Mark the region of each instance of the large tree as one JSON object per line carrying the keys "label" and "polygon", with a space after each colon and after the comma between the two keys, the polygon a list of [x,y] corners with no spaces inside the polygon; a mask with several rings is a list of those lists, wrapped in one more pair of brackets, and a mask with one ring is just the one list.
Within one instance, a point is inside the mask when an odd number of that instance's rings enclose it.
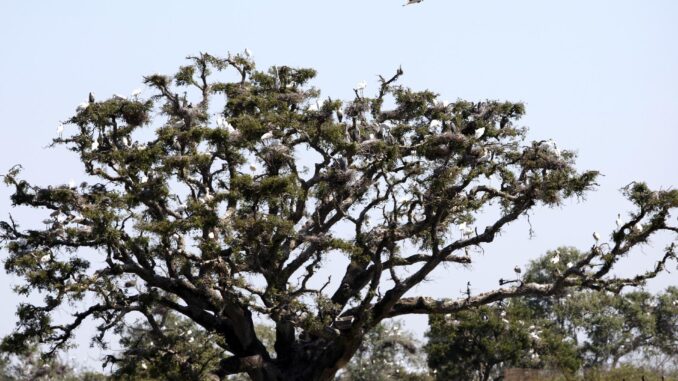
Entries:
{"label": "large tree", "polygon": [[[229,355],[221,360],[215,373],[218,377],[245,372],[254,380],[331,380],[359,348],[367,332],[383,320],[408,314],[454,313],[520,295],[550,296],[568,287],[617,289],[638,284],[657,274],[674,255],[672,243],[644,273],[632,278],[617,278],[609,273],[619,259],[660,231],[678,232],[667,223],[670,210],[678,205],[678,191],[653,191],[640,182],[627,187],[626,194],[637,207],[621,226],[547,284],[516,282],[482,294],[445,299],[409,295],[435,269],[448,263],[472,264],[478,248],[494,239],[507,225],[541,205],[552,206],[593,189],[598,172],[575,170],[573,152],[559,149],[552,141],[526,142],[526,130],[514,124],[524,114],[523,104],[504,102],[441,102],[432,91],[415,91],[397,84],[402,70],[381,81],[371,96],[361,82],[350,102],[319,98],[319,91],[308,85],[316,71],[280,66],[258,72],[249,53],[223,58],[202,54],[194,57],[173,76],[154,74],[144,78],[152,96],[114,97],[82,104],[53,145],[67,147],[79,156],[89,179],[79,184],[40,186],[19,178],[19,166],[5,175],[5,182],[14,188],[12,204],[46,210],[46,223],[26,230],[11,218],[0,225],[0,239],[7,243],[6,270],[26,280],[16,290],[24,295],[39,291],[45,301],[19,305],[17,330],[3,340],[5,350],[22,351],[29,339],[48,345],[48,352],[69,345],[75,330],[88,318],[99,322],[96,341],[105,343],[105,333],[122,325],[129,315],[142,316],[163,335],[152,309],[162,307],[186,316],[212,335]],[[274,353],[267,349],[255,332],[255,315],[275,325]],[[345,261],[345,268],[333,283],[316,274],[328,262]],[[70,304],[78,308],[69,321],[54,321],[54,312]],[[474,226],[475,217],[487,211],[496,218],[486,226]]]}

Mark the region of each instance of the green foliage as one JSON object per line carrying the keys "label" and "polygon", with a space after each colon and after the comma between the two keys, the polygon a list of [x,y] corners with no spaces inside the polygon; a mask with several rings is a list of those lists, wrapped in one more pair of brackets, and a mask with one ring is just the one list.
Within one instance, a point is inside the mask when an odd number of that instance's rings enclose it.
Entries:
{"label": "green foliage", "polygon": [[435,373],[438,380],[484,380],[497,378],[507,367],[536,368],[557,368],[568,374],[573,374],[580,366],[574,345],[566,340],[564,335],[550,322],[536,318],[526,304],[516,299],[507,305],[486,306],[476,309],[448,315],[433,315],[429,317],[428,341],[425,347],[428,357],[428,365]]}
{"label": "green foliage", "polygon": [[[616,294],[603,291],[571,290],[557,294],[556,298],[524,297],[514,299],[505,305],[501,303],[453,314],[430,316],[427,349],[429,367],[436,371],[440,380],[455,379],[484,379],[497,377],[507,368],[553,369],[565,379],[574,379],[584,371],[587,379],[616,379],[613,377],[640,375],[645,371],[634,368],[623,360],[662,358],[675,362],[678,339],[678,289],[670,286],[665,292],[654,295],[642,290]],[[550,252],[531,263],[521,281],[544,284],[552,283],[559,275],[575,268],[577,262],[584,260],[584,254],[573,248],[564,247]],[[605,372],[609,366],[614,370]]]}
{"label": "green foliage", "polygon": [[[2,340],[2,350],[21,354],[29,340],[44,344],[48,353],[69,347],[76,329],[88,319],[98,323],[94,342],[106,348],[107,332],[126,332],[130,315],[144,316],[156,338],[129,331],[124,344],[129,356],[118,368],[144,377],[199,378],[208,371],[223,376],[245,372],[255,379],[328,379],[354,355],[364,337],[383,320],[410,313],[456,313],[497,334],[501,326],[476,319],[485,304],[517,295],[547,297],[574,287],[615,290],[640,284],[659,273],[675,254],[669,245],[656,269],[627,280],[608,275],[617,260],[658,232],[678,232],[669,223],[670,211],[678,205],[676,191],[652,191],[640,182],[623,191],[637,207],[624,227],[613,232],[610,250],[595,245],[573,268],[550,269],[552,285],[526,283],[466,302],[405,296],[445,262],[472,263],[469,250],[493,241],[506,226],[540,205],[560,205],[567,197],[580,197],[594,187],[598,172],[576,170],[573,151],[558,149],[553,141],[528,142],[525,129],[515,126],[526,109],[519,103],[493,101],[444,103],[430,90],[417,91],[398,84],[402,69],[389,79],[382,78],[373,96],[359,88],[351,100],[320,99],[320,91],[309,85],[316,73],[313,69],[278,66],[259,71],[248,53],[220,58],[205,53],[193,57],[173,75],[154,74],[143,78],[152,94],[148,99],[116,97],[82,104],[68,121],[67,131],[53,140],[53,146],[63,146],[78,154],[90,182],[40,187],[20,178],[19,167],[12,168],[3,181],[14,190],[10,202],[46,212],[42,226],[23,228],[12,219],[0,222],[0,241],[7,246],[6,271],[23,279],[15,291],[43,299],[19,306],[17,330]],[[189,320],[176,322],[179,331],[194,323],[200,348],[187,347],[176,332],[156,329],[157,310],[173,311]],[[322,267],[336,252],[347,253],[345,269],[338,283],[318,279]],[[257,313],[275,324],[275,346],[268,348],[253,322]],[[500,213],[494,222],[456,234],[458,225],[471,225],[492,207]],[[231,83],[214,80],[212,74],[231,69],[238,78]],[[479,341],[478,345],[502,358],[508,350]],[[67,321],[53,321],[54,314],[64,308],[74,313]],[[673,322],[664,308],[661,326]],[[386,96],[395,101],[391,109],[384,109]],[[544,328],[544,342],[550,346],[548,329]],[[663,347],[671,346],[670,338],[661,338]],[[586,267],[601,266],[595,273]]]}

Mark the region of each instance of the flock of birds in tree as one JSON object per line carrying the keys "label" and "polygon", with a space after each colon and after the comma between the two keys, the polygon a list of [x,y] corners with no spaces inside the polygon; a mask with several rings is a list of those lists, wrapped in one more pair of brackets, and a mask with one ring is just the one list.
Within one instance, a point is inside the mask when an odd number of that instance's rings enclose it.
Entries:
{"label": "flock of birds in tree", "polygon": [[[366,137],[364,132],[357,128],[352,131],[346,131],[347,138],[355,141],[359,141],[363,144],[369,144],[380,141],[392,139],[385,124],[381,124],[377,130],[368,133]],[[224,129],[236,139],[240,132],[232,126],[223,115],[217,115],[216,120],[217,128]],[[456,225],[462,238],[470,238],[476,230],[464,221]],[[275,145],[280,143],[271,130],[261,135],[261,141],[266,144]],[[76,108],[77,113],[84,111],[96,101],[94,93],[90,92],[88,96],[88,102],[79,103]],[[550,139],[542,143],[545,147],[553,152],[556,156],[560,157],[561,153],[554,140]],[[367,81],[359,81],[354,88],[355,94],[362,97],[367,85]],[[312,112],[318,112],[321,107],[317,100],[309,105],[307,111]],[[481,127],[472,132],[475,138],[479,139],[484,136],[485,128]],[[336,164],[341,170],[346,170],[349,166],[344,158],[340,158]],[[131,98],[137,100],[142,93],[142,89],[138,88],[131,91]],[[443,123],[437,119],[430,122],[431,129],[441,128]],[[59,123],[56,132],[61,139],[65,129],[64,123]],[[616,220],[616,225],[619,230],[625,224],[619,213]],[[549,259],[550,263],[554,265],[560,263],[560,258],[557,254]],[[47,263],[52,259],[49,254],[38,259],[42,263]],[[594,232],[593,236],[596,246],[601,239],[599,232]],[[515,266],[513,270],[519,279],[522,271],[520,266]],[[113,98],[127,101],[128,97],[115,93]],[[409,0],[404,6],[420,3],[424,0]],[[253,52],[247,48],[244,52],[247,58],[253,58]],[[334,325],[339,329],[345,322],[338,318]],[[100,143],[96,140],[92,143],[91,150],[97,150]],[[139,180],[143,184],[149,180],[146,175],[142,175]],[[74,180],[70,180],[68,186],[73,189],[77,186]],[[449,105],[449,101],[442,101],[438,104],[444,108]],[[499,284],[505,284],[520,281],[508,281],[501,279]],[[130,143],[126,136],[122,142],[129,147]],[[339,110],[337,115],[341,122],[342,116]],[[210,232],[208,237],[214,239],[214,233]],[[250,169],[256,171],[256,166],[251,164]],[[573,262],[567,262],[568,268],[573,266]],[[351,316],[342,318],[353,319]]]}

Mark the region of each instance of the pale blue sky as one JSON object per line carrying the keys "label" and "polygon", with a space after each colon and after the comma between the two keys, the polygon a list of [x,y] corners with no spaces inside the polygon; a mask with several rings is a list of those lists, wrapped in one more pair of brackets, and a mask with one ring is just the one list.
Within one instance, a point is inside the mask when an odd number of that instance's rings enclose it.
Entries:
{"label": "pale blue sky", "polygon": [[[378,74],[391,74],[400,64],[406,72],[402,82],[416,89],[430,88],[448,99],[525,101],[528,114],[523,123],[531,128],[531,139],[554,138],[561,147],[579,151],[579,168],[602,170],[599,190],[580,203],[573,202],[560,209],[536,211],[531,218],[537,236],[529,241],[526,222],[514,224],[485,253],[472,272],[440,271],[415,292],[456,296],[468,279],[478,290],[491,287],[514,266],[560,245],[591,246],[591,231],[610,232],[617,212],[629,209],[617,189],[634,180],[643,179],[655,187],[677,186],[678,173],[675,148],[678,137],[678,3],[674,1],[583,1],[427,0],[416,6],[402,7],[400,0],[178,1],[0,1],[0,132],[0,173],[21,162],[27,178],[38,183],[64,183],[79,176],[80,166],[64,149],[42,149],[54,135],[57,123],[69,116],[90,90],[102,97],[115,93],[127,93],[140,85],[142,76],[156,71],[169,72],[183,64],[185,55],[206,51],[217,55],[252,48],[260,68],[278,64],[315,67],[320,74],[313,84],[333,98],[348,98],[355,83],[364,79],[373,90]],[[19,301],[6,287],[15,281],[0,271],[0,335],[7,334],[15,322],[14,307]],[[661,244],[647,246],[626,264],[622,271],[650,267]],[[0,188],[0,215],[4,219],[10,211],[7,188]],[[27,226],[43,218],[20,210],[11,211]],[[409,319],[407,327],[421,334],[425,328],[425,318]],[[657,289],[678,282],[669,276],[651,285]],[[86,347],[74,353],[92,357]]]}

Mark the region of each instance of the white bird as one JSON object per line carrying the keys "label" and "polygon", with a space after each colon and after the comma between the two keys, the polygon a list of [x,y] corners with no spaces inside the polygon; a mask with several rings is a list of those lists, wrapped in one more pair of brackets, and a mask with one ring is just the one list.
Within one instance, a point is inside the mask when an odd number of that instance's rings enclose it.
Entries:
{"label": "white bird", "polygon": [[624,222],[622,218],[621,219],[621,214],[618,214],[616,221],[616,224],[617,228],[621,228],[622,225],[624,225]]}
{"label": "white bird", "polygon": [[432,120],[429,125],[429,126],[431,129],[435,129],[442,128],[443,124],[442,121],[438,120]]}
{"label": "white bird", "polygon": [[131,94],[133,98],[137,98],[141,95],[142,91],[142,89],[141,88],[137,88],[133,90]]}
{"label": "white bird", "polygon": [[485,128],[483,127],[481,127],[476,130],[474,135],[477,140],[483,136],[485,132]]}
{"label": "white bird", "polygon": [[44,254],[40,259],[40,263],[44,264],[50,261],[51,258],[49,254]]}
{"label": "white bird", "polygon": [[213,232],[209,232],[208,234],[208,238],[213,240],[215,238],[215,234]]}
{"label": "white bird", "polygon": [[319,109],[319,105],[316,99],[316,102],[308,107],[308,111],[317,112]]}
{"label": "white bird", "polygon": [[566,266],[569,268],[573,267],[573,263],[571,262],[567,262]]}
{"label": "white bird", "polygon": [[415,4],[420,3],[424,0],[408,0],[407,3],[403,4],[403,6],[404,6]]}
{"label": "white bird", "polygon": [[356,84],[355,90],[360,91],[362,94],[363,90],[367,87],[367,82],[365,81],[361,81]]}
{"label": "white bird", "polygon": [[600,241],[600,237],[601,238],[599,233],[598,232],[594,232],[593,235],[593,237],[596,242]]}
{"label": "white bird", "polygon": [[274,136],[272,131],[268,131],[262,135],[260,139],[263,140],[265,140],[272,139]]}
{"label": "white bird", "polygon": [[113,93],[113,98],[122,100],[126,100],[127,98],[126,96],[119,94],[115,93],[114,95]]}
{"label": "white bird", "polygon": [[145,183],[148,181],[148,177],[144,174],[140,177],[140,183],[144,184]]}
{"label": "white bird", "polygon": [[81,112],[85,110],[89,107],[90,104],[87,102],[82,102],[84,103],[80,103],[76,108],[76,112]]}
{"label": "white bird", "polygon": [[99,144],[98,140],[95,140],[92,144],[91,146],[91,150],[98,150],[99,146]]}
{"label": "white bird", "polygon": [[57,129],[56,130],[60,138],[62,137],[64,131],[64,127],[63,123],[60,123],[57,127]]}
{"label": "white bird", "polygon": [[244,52],[245,52],[245,55],[249,58],[251,58],[253,56],[253,52],[248,48],[246,48]]}
{"label": "white bird", "polygon": [[147,366],[145,362],[142,361],[141,364],[141,368],[145,370],[147,370]]}
{"label": "white bird", "polygon": [[186,333],[186,335],[191,335],[192,334],[192,330],[189,329]]}
{"label": "white bird", "polygon": [[228,133],[231,136],[235,138],[239,137],[240,135],[240,131],[236,130],[230,123],[226,122],[225,129]]}
{"label": "white bird", "polygon": [[130,146],[130,142],[129,138],[125,137],[123,137],[122,140],[123,145],[128,146]]}
{"label": "white bird", "polygon": [[226,119],[223,116],[219,115],[216,119],[216,124],[218,128],[225,128],[227,123]]}
{"label": "white bird", "polygon": [[467,225],[466,222],[463,222],[457,226],[463,236],[470,236],[473,232],[473,228]]}
{"label": "white bird", "polygon": [[68,184],[69,188],[76,188],[76,184],[74,180],[72,179],[70,179]]}
{"label": "white bird", "polygon": [[550,262],[553,264],[558,264],[560,260],[559,255],[555,255],[555,256],[551,258]]}

